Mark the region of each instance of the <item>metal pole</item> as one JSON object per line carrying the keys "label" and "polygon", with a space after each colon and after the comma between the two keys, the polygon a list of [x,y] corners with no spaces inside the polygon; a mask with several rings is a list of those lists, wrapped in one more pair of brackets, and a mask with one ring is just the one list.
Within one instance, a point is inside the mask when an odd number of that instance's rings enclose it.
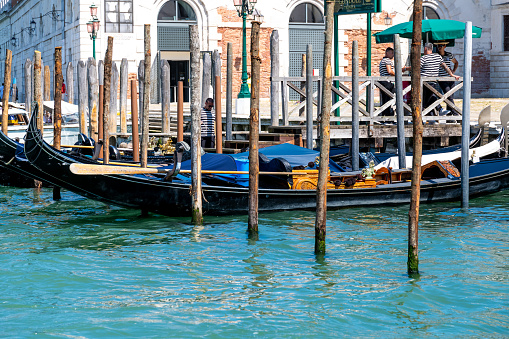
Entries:
{"label": "metal pole", "polygon": [[404,121],[404,104],[403,97],[402,64],[401,53],[400,38],[399,34],[394,35],[395,59],[395,86],[396,104],[397,126],[398,152],[399,168],[402,169],[406,168],[406,153],[405,144]]}
{"label": "metal pole", "polygon": [[93,59],[96,60],[96,47],[95,49],[96,32],[91,33],[94,35],[92,35],[93,45]]}
{"label": "metal pole", "polygon": [[[334,67],[335,71],[334,75],[339,77],[339,61],[340,57],[339,52],[339,31],[338,18],[339,16],[335,14],[334,17]],[[338,94],[334,92],[334,103],[338,102],[340,100]],[[340,116],[340,108],[338,107],[335,111],[335,116],[338,117]],[[335,81],[334,84],[335,88],[339,87],[339,81]]]}
{"label": "metal pole", "polygon": [[469,149],[470,127],[470,114],[471,92],[472,62],[472,22],[466,22],[464,41],[464,61],[463,92],[462,141],[461,175],[462,195],[462,208],[469,208]]}
{"label": "metal pole", "polygon": [[177,142],[180,142],[184,140],[183,138],[184,112],[184,88],[183,81],[178,81],[177,92]]}
{"label": "metal pole", "polygon": [[247,0],[242,0],[242,9],[243,31],[243,41],[242,64],[242,82],[240,91],[237,98],[250,98],[250,94],[249,87],[247,83],[248,78],[247,71],[247,31],[246,27],[247,15]]}
{"label": "metal pole", "polygon": [[232,115],[233,111],[232,102],[232,95],[233,89],[232,91],[233,75],[233,47],[231,41],[227,45],[227,69],[226,92],[226,140],[233,140],[232,129]]}
{"label": "metal pole", "polygon": [[259,39],[260,23],[253,20],[251,32],[251,67],[252,83],[250,119],[249,150],[249,195],[248,232],[252,235],[258,233],[258,203],[259,173],[259,152],[258,148],[259,130],[259,96],[260,68],[261,60],[259,54]]}
{"label": "metal pole", "polygon": [[306,54],[306,146],[309,150],[313,148],[313,58],[312,45],[308,43]]}
{"label": "metal pole", "polygon": [[279,37],[278,30],[273,30],[271,34],[270,45],[271,69],[271,92],[270,96],[271,112],[271,126],[279,126],[279,102],[280,98],[279,89],[279,82],[272,79],[279,77],[279,70],[280,66],[279,61]]}
{"label": "metal pole", "polygon": [[192,222],[196,224],[202,224],[203,220],[202,209],[202,194],[201,171],[201,132],[200,123],[201,119],[200,88],[201,83],[200,56],[198,25],[190,25],[190,42],[191,64],[191,171],[192,183],[191,187],[192,209]]}
{"label": "metal pole", "polygon": [[352,171],[359,171],[359,62],[358,41],[353,41],[352,50],[352,117],[352,139],[351,143],[352,147],[351,151],[352,157]]}

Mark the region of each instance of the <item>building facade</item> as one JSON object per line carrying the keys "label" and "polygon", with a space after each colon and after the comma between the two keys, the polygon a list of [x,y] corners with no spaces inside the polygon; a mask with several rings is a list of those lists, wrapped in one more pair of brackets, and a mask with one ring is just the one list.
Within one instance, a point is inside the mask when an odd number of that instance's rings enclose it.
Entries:
{"label": "building facade", "polygon": [[[231,0],[156,0],[152,1],[132,0],[1,0],[0,6],[0,69],[3,75],[6,48],[13,51],[12,78],[16,78],[22,101],[24,97],[23,78],[25,61],[32,58],[35,50],[41,51],[44,65],[49,65],[52,73],[54,47],[62,46],[63,62],[77,64],[79,60],[85,60],[92,56],[93,45],[85,25],[91,18],[89,8],[94,3],[98,8],[98,18],[101,23],[96,42],[96,59],[104,59],[108,36],[114,37],[113,60],[119,64],[123,57],[128,59],[129,73],[136,74],[139,62],[144,58],[143,52],[144,24],[151,24],[151,41],[154,72],[159,60],[168,60],[170,64],[172,87],[178,80],[189,81],[189,25],[198,25],[200,34],[200,46],[202,51],[217,51],[221,52],[223,85],[225,89],[226,59],[226,47],[228,42],[233,42],[234,68],[234,96],[240,89],[242,66],[242,22]],[[474,40],[473,92],[478,95],[507,97],[509,93],[509,5],[506,0],[467,0],[459,2],[452,0],[424,0],[425,17],[469,21],[483,29],[483,37]],[[286,76],[301,75],[302,57],[308,43],[312,44],[314,53],[314,68],[320,69],[323,55],[324,0],[258,0],[256,7],[264,17],[260,37],[260,53],[262,58],[261,97],[269,97],[270,63],[270,36],[273,30],[278,30],[280,43],[280,74]],[[361,71],[367,69],[367,14],[339,16],[338,23],[338,75],[348,75],[351,69],[351,43],[355,40],[359,41],[361,60]],[[411,20],[413,2],[404,0],[384,0],[382,13],[372,14],[372,33],[383,30],[392,25]],[[372,59],[372,69],[375,76],[378,72],[378,64],[387,45],[376,45],[373,38]],[[462,74],[463,42],[458,40],[455,46],[448,49],[456,55],[460,65],[457,74]],[[153,96],[157,101],[158,95],[157,88],[152,88]],[[408,41],[404,41],[404,50],[408,52]],[[248,22],[248,47],[250,31]]]}

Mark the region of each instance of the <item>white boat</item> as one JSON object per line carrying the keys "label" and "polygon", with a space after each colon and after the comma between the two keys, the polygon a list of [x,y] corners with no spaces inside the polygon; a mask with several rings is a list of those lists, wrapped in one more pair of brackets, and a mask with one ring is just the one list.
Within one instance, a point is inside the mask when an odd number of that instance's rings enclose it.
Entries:
{"label": "white boat", "polygon": [[[61,144],[66,145],[73,145],[78,139],[79,131],[78,106],[62,101],[62,135]],[[26,112],[24,104],[9,103],[9,108],[8,113],[9,117],[8,136],[13,139],[23,143],[30,115]],[[44,101],[43,103],[45,116],[44,122],[43,135],[44,140],[50,144],[53,144],[53,125],[52,121],[54,102],[52,101]],[[0,113],[2,112],[2,108],[0,106]]]}

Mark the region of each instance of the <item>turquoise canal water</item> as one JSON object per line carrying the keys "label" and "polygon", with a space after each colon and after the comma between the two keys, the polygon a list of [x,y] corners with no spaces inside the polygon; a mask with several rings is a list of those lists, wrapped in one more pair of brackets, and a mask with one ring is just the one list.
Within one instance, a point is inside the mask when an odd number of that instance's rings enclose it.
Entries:
{"label": "turquoise canal water", "polygon": [[410,278],[406,273],[407,233],[407,207],[382,207],[342,210],[328,213],[327,255],[319,259],[313,254],[314,238],[314,216],[312,212],[291,212],[261,215],[259,240],[250,240],[246,233],[247,217],[206,217],[204,227],[195,227],[185,219],[154,216],[139,218],[138,212],[107,206],[63,191],[63,201],[53,203],[51,190],[38,191],[1,187],[0,192],[0,263],[0,338],[122,338],[211,337],[215,338],[272,337],[432,337],[479,337],[500,338],[509,336],[509,247],[508,243],[509,213],[509,190],[472,201],[468,212],[461,211],[456,203],[423,205],[420,232],[420,276]]}

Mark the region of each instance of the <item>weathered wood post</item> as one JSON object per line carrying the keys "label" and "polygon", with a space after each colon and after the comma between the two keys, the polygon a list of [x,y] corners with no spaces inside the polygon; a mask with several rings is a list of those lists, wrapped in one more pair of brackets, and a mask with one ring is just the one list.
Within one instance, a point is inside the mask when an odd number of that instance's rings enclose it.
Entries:
{"label": "weathered wood post", "polygon": [[53,127],[54,131],[53,136],[53,147],[59,150],[61,147],[61,135],[62,129],[61,125],[62,115],[61,105],[62,99],[62,83],[63,79],[62,68],[62,60],[61,51],[62,47],[55,47],[54,58],[55,62],[54,67],[54,73],[55,77],[54,82],[54,112]]}
{"label": "weathered wood post", "polygon": [[[108,36],[107,48],[105,56],[104,65],[104,86],[103,109],[103,164],[109,164],[109,138],[110,134],[111,114],[111,100],[112,88],[117,86],[112,86],[112,74],[113,66],[112,62],[113,38],[114,37]],[[116,97],[116,88],[115,89],[115,99]]]}
{"label": "weathered wood post", "polygon": [[96,62],[94,58],[89,58],[87,62],[88,91],[88,98],[89,120],[89,128],[90,138],[94,139],[98,142],[98,110],[99,106],[98,101],[99,88],[97,72]]}
{"label": "weathered wood post", "polygon": [[413,12],[413,32],[411,52],[411,63],[412,69],[411,76],[412,92],[411,96],[412,102],[413,130],[413,159],[411,189],[411,201],[409,213],[409,225],[408,230],[409,234],[408,241],[408,253],[407,270],[409,274],[414,274],[419,272],[418,267],[418,228],[420,200],[421,172],[422,148],[422,135],[423,131],[421,111],[421,84],[420,65],[422,30],[422,0],[415,0]]}
{"label": "weathered wood post", "polygon": [[110,95],[109,130],[110,136],[117,134],[117,123],[118,101],[118,84],[119,74],[118,69],[116,63],[112,60],[111,67],[111,76]]}
{"label": "weathered wood post", "polygon": [[331,94],[332,88],[332,69],[331,65],[332,53],[332,42],[334,22],[334,0],[327,0],[326,5],[326,26],[324,46],[324,56],[323,60],[324,78],[322,89],[322,97],[323,95],[320,123],[321,132],[319,173],[317,188],[316,216],[315,225],[315,254],[325,255],[326,245],[327,196],[327,184],[329,180],[329,162],[330,140],[330,115],[332,104],[332,98]]}
{"label": "weathered wood post", "polygon": [[201,102],[200,89],[201,81],[200,58],[199,35],[197,25],[190,25],[190,41],[191,63],[191,158],[192,164],[191,168],[192,184],[191,190],[192,206],[192,221],[196,224],[202,224],[203,220],[202,213],[202,197],[201,174],[201,132],[200,128],[201,114]]}
{"label": "weathered wood post", "polygon": [[202,89],[202,94],[200,106],[204,104],[207,98],[212,97],[210,96],[211,80],[211,75],[212,69],[211,60],[211,56],[210,54],[206,52],[207,53],[203,53],[203,68]]}
{"label": "weathered wood post", "polygon": [[85,64],[81,59],[78,63],[77,71],[78,81],[78,104],[80,133],[87,135],[87,129],[86,110],[88,98],[88,90],[87,73],[87,69]]}
{"label": "weathered wood post", "polygon": [[400,38],[399,34],[394,35],[395,63],[395,88],[396,104],[397,126],[398,152],[399,168],[402,169],[406,168],[406,148],[405,144],[404,121],[404,112],[403,89],[402,73],[403,63],[402,65],[401,51]]}
{"label": "weathered wood post", "polygon": [[25,66],[24,64],[25,74],[25,107],[30,116],[32,113],[33,87],[32,85],[33,83],[33,75],[32,71],[33,67],[32,61],[30,59],[26,59]]}
{"label": "weathered wood post", "polygon": [[45,65],[47,66],[44,66],[44,100],[47,101],[51,100],[50,94],[51,90],[50,85],[51,87],[51,80],[50,78],[51,74],[49,65]]}
{"label": "weathered wood post", "polygon": [[99,88],[99,99],[98,106],[99,104],[98,123],[98,140],[104,140],[104,85],[100,83]]}
{"label": "weathered wood post", "polygon": [[233,112],[232,99],[232,94],[233,72],[233,50],[232,52],[233,47],[231,41],[227,45],[227,67],[226,90],[226,140],[233,140],[232,125],[232,116]]}
{"label": "weathered wood post", "polygon": [[184,85],[183,81],[178,81],[177,92],[177,142],[180,142],[184,140],[183,138],[184,134],[183,130],[184,122]]}
{"label": "weathered wood post", "polygon": [[[53,147],[59,151],[61,147],[61,140],[62,126],[61,128],[62,114],[61,106],[62,98],[62,84],[63,80],[62,67],[62,58],[61,51],[62,47],[55,47],[54,58],[55,62],[54,69],[54,106],[53,129]],[[61,194],[60,187],[56,186],[53,189],[53,201],[61,200]]]}
{"label": "weathered wood post", "polygon": [[216,153],[221,154],[222,152],[222,118],[221,95],[221,78],[218,74],[215,77],[215,100],[214,98],[216,117],[216,132],[215,130],[216,138]]}
{"label": "weathered wood post", "polygon": [[260,71],[261,59],[259,53],[259,39],[260,23],[253,20],[251,32],[251,77],[252,81],[251,85],[250,120],[249,147],[249,200],[248,231],[250,235],[258,233],[258,198],[259,176],[259,151],[258,147],[259,133],[259,95]]}
{"label": "weathered wood post", "polygon": [[309,149],[313,149],[313,65],[313,58],[312,45],[308,43],[307,47],[306,58],[306,83],[305,87],[306,91],[306,147]]}
{"label": "weathered wood post", "polygon": [[38,108],[37,115],[38,113],[37,120],[37,127],[41,132],[41,136],[43,133],[43,105],[42,84],[41,51],[34,51],[34,99],[37,103]]}
{"label": "weathered wood post", "polygon": [[144,73],[145,68],[144,64],[144,60],[141,60],[139,64],[138,71],[138,90],[139,96],[138,94],[139,106],[138,112],[139,118],[139,122],[140,120],[141,125],[143,125],[143,114],[144,106],[143,102],[144,96],[144,78],[145,80]]}
{"label": "weathered wood post", "polygon": [[[42,59],[42,54],[41,57],[41,91],[42,99],[44,99],[44,63]],[[34,62],[35,64],[35,59]]]}
{"label": "weathered wood post", "polygon": [[469,208],[469,163],[470,159],[469,154],[470,124],[471,85],[472,69],[472,22],[466,22],[464,41],[464,73],[463,94],[462,127],[461,177],[462,193],[462,208]]}
{"label": "weathered wood post", "polygon": [[[164,59],[160,61],[161,75],[161,109],[162,117],[161,115],[162,123],[162,133],[166,134],[170,133],[170,76],[170,68],[169,64],[167,60]],[[165,140],[168,138],[164,138]]]}
{"label": "weathered wood post", "polygon": [[74,68],[72,62],[68,62],[67,64],[66,71],[66,78],[67,84],[66,88],[67,94],[67,102],[71,103],[72,105],[74,102],[74,76],[73,78],[74,72]]}
{"label": "weathered wood post", "polygon": [[213,93],[213,97],[215,98],[217,97],[216,90],[217,89],[216,82],[216,76],[219,76],[220,80],[221,78],[221,57],[219,51],[215,49],[212,54],[212,77]]}
{"label": "weathered wood post", "polygon": [[140,162],[139,141],[139,137],[138,114],[138,109],[137,96],[136,81],[134,78],[131,82],[131,107],[132,129],[132,134],[133,156],[133,162]]}
{"label": "weathered wood post", "polygon": [[353,171],[359,171],[359,101],[360,97],[359,88],[359,60],[358,41],[354,40],[352,47],[352,140],[351,142],[352,168]]}
{"label": "weathered wood post", "polygon": [[4,76],[4,87],[2,101],[2,132],[6,135],[8,135],[8,123],[9,97],[11,82],[11,75],[12,55],[12,51],[8,49],[6,51],[5,67]]}
{"label": "weathered wood post", "polygon": [[149,127],[150,91],[151,58],[150,35],[150,24],[145,24],[144,27],[144,82],[143,105],[142,135],[141,146],[141,166],[146,169],[148,162],[148,157]]}
{"label": "weathered wood post", "polygon": [[[120,69],[120,134],[127,134],[127,99],[128,85],[129,87],[128,80],[128,62],[126,58],[123,58],[121,62]],[[131,99],[132,101],[132,94]]]}
{"label": "weathered wood post", "polygon": [[279,126],[279,101],[280,97],[279,90],[279,82],[272,79],[279,77],[279,37],[278,30],[273,30],[271,34],[270,43],[271,69],[271,92],[270,96],[271,114],[271,126]]}

